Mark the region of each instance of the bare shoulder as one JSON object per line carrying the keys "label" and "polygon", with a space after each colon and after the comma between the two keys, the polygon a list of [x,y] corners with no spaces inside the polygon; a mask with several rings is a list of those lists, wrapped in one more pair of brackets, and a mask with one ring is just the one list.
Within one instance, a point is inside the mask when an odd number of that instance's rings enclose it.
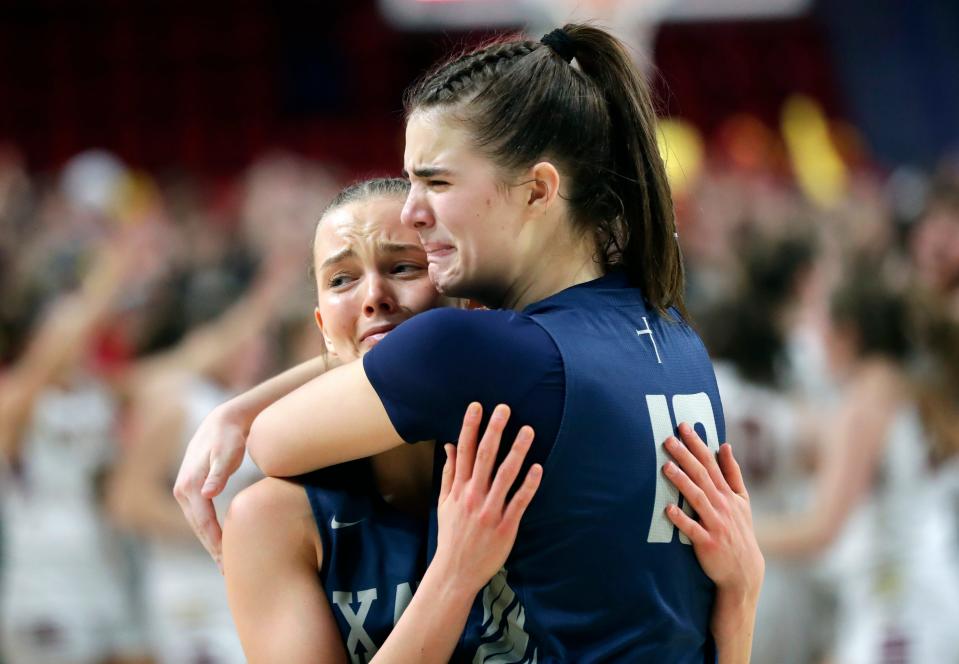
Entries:
{"label": "bare shoulder", "polygon": [[322,562],[322,544],[307,494],[302,484],[286,479],[267,477],[240,491],[231,501],[224,527],[252,542],[269,542],[269,546],[288,547],[292,550],[317,555],[317,564]]}

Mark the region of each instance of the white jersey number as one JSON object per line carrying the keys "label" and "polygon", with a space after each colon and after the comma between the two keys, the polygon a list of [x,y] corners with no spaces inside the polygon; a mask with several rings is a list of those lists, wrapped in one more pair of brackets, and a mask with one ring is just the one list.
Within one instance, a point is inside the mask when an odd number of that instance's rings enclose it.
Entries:
{"label": "white jersey number", "polygon": [[[646,395],[646,401],[651,423],[656,452],[656,464],[655,499],[647,539],[647,543],[667,543],[672,541],[675,527],[665,514],[665,509],[668,504],[678,504],[679,490],[662,474],[662,468],[670,458],[663,445],[666,439],[673,435],[678,423],[685,422],[692,426],[699,424],[705,429],[707,446],[718,453],[719,443],[714,413],[707,393],[681,394],[673,396],[672,405],[676,420],[674,425],[665,395]],[[693,510],[686,502],[682,509],[692,517]],[[690,544],[689,539],[680,532],[680,541],[685,544]]]}

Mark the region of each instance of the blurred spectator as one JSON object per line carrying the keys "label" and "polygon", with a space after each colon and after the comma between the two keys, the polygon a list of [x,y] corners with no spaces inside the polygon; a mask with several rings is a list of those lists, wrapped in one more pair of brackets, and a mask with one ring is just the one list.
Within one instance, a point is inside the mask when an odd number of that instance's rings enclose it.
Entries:
{"label": "blurred spectator", "polygon": [[[188,526],[172,494],[173,480],[189,439],[207,414],[235,393],[247,389],[266,376],[268,345],[265,333],[296,274],[297,256],[274,256],[249,294],[212,322],[196,329],[181,345],[194,343],[199,364],[193,369],[172,368],[152,372],[133,389],[126,429],[127,444],[113,474],[107,501],[117,523],[140,534],[146,543],[142,568],[149,642],[156,661],[168,664],[197,661],[230,663],[245,661],[229,612],[222,576]],[[221,520],[233,495],[262,476],[248,458],[217,501]]]}
{"label": "blurred spectator", "polygon": [[104,246],[78,291],[56,299],[45,318],[33,329],[28,347],[0,383],[0,502],[4,527],[0,596],[0,628],[3,657],[10,662],[94,662],[138,652],[138,644],[122,640],[131,638],[132,598],[125,583],[122,544],[99,511],[102,476],[116,450],[115,435],[116,402],[105,383],[89,370],[89,341],[125,284],[134,274],[146,248],[139,233],[128,230]]}
{"label": "blurred spectator", "polygon": [[869,271],[850,269],[831,300],[831,319],[824,333],[830,366],[842,390],[835,416],[823,420],[815,485],[808,505],[798,512],[757,520],[757,535],[767,557],[802,557],[829,551],[828,566],[838,599],[834,657],[841,662],[916,661],[955,661],[959,656],[959,644],[947,616],[959,615],[959,599],[953,590],[959,585],[954,552],[931,524],[940,524],[948,507],[930,500],[931,473],[928,430],[921,418],[906,365],[911,350],[908,311],[903,296],[870,266]]}

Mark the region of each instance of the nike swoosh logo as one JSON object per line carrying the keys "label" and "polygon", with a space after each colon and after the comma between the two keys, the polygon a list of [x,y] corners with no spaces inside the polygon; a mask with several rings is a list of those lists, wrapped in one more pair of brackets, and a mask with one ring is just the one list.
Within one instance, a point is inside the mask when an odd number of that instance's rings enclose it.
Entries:
{"label": "nike swoosh logo", "polygon": [[330,523],[332,529],[338,529],[358,524],[366,519],[360,519],[356,521],[350,522],[342,522],[338,521],[334,515],[331,520],[331,525]]}

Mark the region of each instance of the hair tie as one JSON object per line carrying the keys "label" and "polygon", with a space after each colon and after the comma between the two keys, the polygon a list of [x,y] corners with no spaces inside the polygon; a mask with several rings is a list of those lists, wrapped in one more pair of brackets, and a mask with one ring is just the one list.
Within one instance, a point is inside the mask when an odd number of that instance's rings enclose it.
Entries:
{"label": "hair tie", "polygon": [[561,28],[557,28],[542,37],[541,43],[548,46],[558,54],[565,62],[570,63],[575,56],[576,52],[576,44],[567,32]]}

